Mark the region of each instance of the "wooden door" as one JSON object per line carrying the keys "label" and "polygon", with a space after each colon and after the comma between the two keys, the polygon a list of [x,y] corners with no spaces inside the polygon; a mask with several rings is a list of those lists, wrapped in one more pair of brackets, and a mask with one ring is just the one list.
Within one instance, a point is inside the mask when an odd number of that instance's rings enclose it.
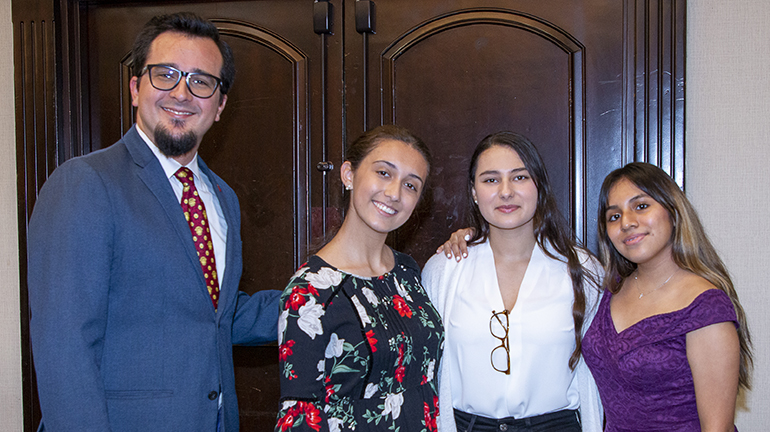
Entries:
{"label": "wooden door", "polygon": [[[374,2],[350,1],[345,18],[375,25],[361,32],[364,25],[346,27],[349,70],[360,71],[346,81],[348,95],[347,132],[353,136],[366,127],[393,122],[410,128],[432,148],[437,166],[430,180],[432,200],[413,222],[402,229],[395,241],[396,247],[413,255],[422,265],[451,232],[465,225],[467,163],[476,144],[486,135],[503,130],[518,131],[533,140],[543,156],[563,214],[570,220],[577,236],[595,250],[597,198],[604,175],[632,160],[649,160],[674,173],[683,169],[682,125],[670,119],[683,113],[683,74],[681,45],[672,46],[671,26],[684,26],[683,2],[640,2],[605,0],[589,0],[561,2],[525,1],[474,1],[414,2],[407,0],[378,1],[375,7],[363,7]],[[652,114],[659,125],[646,123]]]}
{"label": "wooden door", "polygon": [[[234,188],[242,204],[244,271],[241,289],[250,293],[262,289],[280,289],[314,244],[340,221],[342,188],[337,174],[346,143],[371,126],[394,122],[413,129],[432,148],[436,161],[429,204],[392,239],[393,244],[424,262],[449,232],[464,225],[464,185],[468,159],[475,144],[486,134],[507,128],[530,136],[543,153],[563,211],[582,239],[593,239],[597,190],[606,172],[634,159],[658,163],[683,183],[684,1],[583,0],[566,2],[527,0],[377,0],[277,0],[241,1],[13,0],[16,69],[20,244],[26,246],[26,223],[38,191],[48,174],[64,160],[112,144],[134,123],[128,90],[127,62],[133,37],[150,17],[162,13],[188,9],[215,21],[236,54],[237,77],[221,121],[206,134],[200,151],[206,162]],[[272,430],[279,401],[276,347],[235,347],[236,379],[243,430]],[[33,431],[40,419],[28,340],[26,286],[22,283],[22,304],[25,429]],[[27,258],[22,252],[20,265],[24,282]]]}

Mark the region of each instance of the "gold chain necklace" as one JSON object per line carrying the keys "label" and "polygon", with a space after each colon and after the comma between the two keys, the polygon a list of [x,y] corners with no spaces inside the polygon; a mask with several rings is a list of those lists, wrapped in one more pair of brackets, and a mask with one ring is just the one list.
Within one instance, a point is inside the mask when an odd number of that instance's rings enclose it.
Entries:
{"label": "gold chain necklace", "polygon": [[639,300],[640,298],[641,300],[644,295],[648,295],[656,291],[661,288],[669,282],[673,276],[678,270],[678,268],[674,270],[674,271],[661,285],[645,294],[646,293],[642,293],[639,287],[638,282],[638,271],[637,269],[637,273],[634,277],[635,281],[635,286],[637,290],[639,293]]}

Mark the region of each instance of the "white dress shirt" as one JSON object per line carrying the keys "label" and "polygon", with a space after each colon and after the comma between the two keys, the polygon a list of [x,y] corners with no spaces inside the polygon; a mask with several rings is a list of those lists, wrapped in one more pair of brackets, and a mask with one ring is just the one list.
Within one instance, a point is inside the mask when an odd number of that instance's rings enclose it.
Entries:
{"label": "white dress shirt", "polygon": [[[492,369],[490,354],[501,342],[490,333],[490,321],[493,311],[499,312],[505,309],[499,288],[492,249],[486,242],[469,248],[469,255],[459,263],[440,254],[433,256],[423,270],[423,284],[445,322],[446,342],[440,369],[440,431],[454,430],[453,408],[491,418],[523,418],[568,409],[580,409],[584,430],[601,430],[601,408],[595,384],[582,359],[574,372],[569,369],[568,362],[575,347],[572,308],[574,298],[571,280],[566,263],[549,258],[536,244],[521,284],[516,304],[509,315],[510,376]],[[598,294],[597,288],[586,283],[587,310],[584,331],[589,326]],[[589,270],[596,271],[596,262],[590,261]],[[505,369],[505,362],[497,365]]]}
{"label": "white dress shirt", "polygon": [[[197,153],[190,163],[185,166],[193,172],[195,185],[206,209],[207,217],[211,231],[218,278],[221,286],[226,266],[226,250],[227,224],[220,204],[213,190],[213,186],[207,176],[201,172],[198,163]],[[181,203],[183,188],[182,184],[174,175],[182,165],[174,159],[163,154],[138,125],[137,130],[139,134],[159,161],[173,189],[177,199]]]}

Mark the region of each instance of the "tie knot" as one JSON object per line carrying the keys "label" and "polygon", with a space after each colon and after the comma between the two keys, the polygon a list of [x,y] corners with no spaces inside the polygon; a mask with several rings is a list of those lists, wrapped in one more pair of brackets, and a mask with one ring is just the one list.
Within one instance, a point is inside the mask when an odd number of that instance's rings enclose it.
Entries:
{"label": "tie knot", "polygon": [[193,173],[189,168],[185,167],[181,167],[176,171],[175,176],[183,184],[194,184]]}

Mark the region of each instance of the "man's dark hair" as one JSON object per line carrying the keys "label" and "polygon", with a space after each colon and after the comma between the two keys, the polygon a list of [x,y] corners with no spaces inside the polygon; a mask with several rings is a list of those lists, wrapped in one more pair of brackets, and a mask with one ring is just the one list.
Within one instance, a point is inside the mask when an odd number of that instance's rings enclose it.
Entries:
{"label": "man's dark hair", "polygon": [[209,21],[193,13],[186,12],[156,16],[146,24],[135,40],[132,51],[131,65],[133,76],[140,77],[142,70],[146,65],[146,61],[152,42],[161,34],[167,32],[175,32],[194,37],[208,38],[214,41],[218,46],[223,59],[223,65],[219,74],[222,82],[220,87],[221,95],[227,94],[233,83],[235,76],[234,58],[231,49],[227,43],[221,40],[219,32],[215,25]]}

